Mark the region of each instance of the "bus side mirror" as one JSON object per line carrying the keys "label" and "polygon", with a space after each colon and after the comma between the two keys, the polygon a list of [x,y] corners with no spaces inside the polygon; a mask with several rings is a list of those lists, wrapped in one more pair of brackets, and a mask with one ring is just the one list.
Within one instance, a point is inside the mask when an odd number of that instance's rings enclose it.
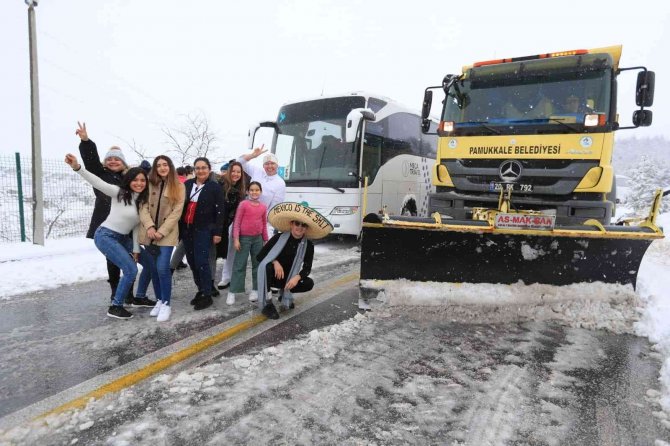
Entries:
{"label": "bus side mirror", "polygon": [[644,127],[652,125],[652,120],[653,114],[651,110],[636,110],[633,114],[633,122],[634,126],[639,127]]}
{"label": "bus side mirror", "polygon": [[346,119],[346,128],[345,143],[351,143],[355,142],[357,133],[362,120],[364,119],[374,121],[376,117],[375,113],[371,109],[365,108],[358,108],[350,111]]}
{"label": "bus side mirror", "polygon": [[248,149],[253,151],[254,145],[255,136],[258,130],[263,127],[268,128],[273,128],[276,134],[280,133],[279,128],[276,122],[272,121],[263,121],[250,126],[248,133]]}
{"label": "bus side mirror", "polygon": [[655,73],[652,71],[646,71],[646,70],[638,73],[636,89],[636,105],[642,107],[649,107],[653,105],[655,78]]}

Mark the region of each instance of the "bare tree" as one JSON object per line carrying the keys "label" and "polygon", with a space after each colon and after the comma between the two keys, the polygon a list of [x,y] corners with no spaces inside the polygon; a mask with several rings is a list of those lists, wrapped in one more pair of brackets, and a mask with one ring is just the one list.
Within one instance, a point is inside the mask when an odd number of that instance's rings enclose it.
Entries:
{"label": "bare tree", "polygon": [[153,158],[154,156],[150,154],[148,149],[141,145],[137,143],[133,137],[132,141],[123,140],[124,142],[134,154],[138,157],[140,161],[144,160],[148,158]]}
{"label": "bare tree", "polygon": [[173,129],[165,127],[162,130],[167,139],[167,143],[170,147],[169,152],[176,153],[175,162],[176,165],[183,165],[198,157],[210,156],[215,153],[217,149],[215,145],[217,138],[215,134],[211,129],[207,117],[201,112],[184,115],[183,118],[185,122],[177,129]]}

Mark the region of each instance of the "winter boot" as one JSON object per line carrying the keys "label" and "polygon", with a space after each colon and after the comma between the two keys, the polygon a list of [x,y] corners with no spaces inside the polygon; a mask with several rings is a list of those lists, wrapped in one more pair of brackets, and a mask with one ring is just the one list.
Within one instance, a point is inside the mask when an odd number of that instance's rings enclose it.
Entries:
{"label": "winter boot", "polygon": [[279,319],[279,315],[276,308],[272,302],[270,302],[266,304],[266,305],[262,310],[262,314],[268,318],[269,319]]}

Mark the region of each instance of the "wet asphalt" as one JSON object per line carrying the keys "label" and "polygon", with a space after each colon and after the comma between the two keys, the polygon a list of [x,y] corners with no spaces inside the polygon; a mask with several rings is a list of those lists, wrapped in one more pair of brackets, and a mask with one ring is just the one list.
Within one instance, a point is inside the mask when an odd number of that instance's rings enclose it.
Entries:
{"label": "wet asphalt", "polygon": [[[106,317],[110,292],[106,281],[81,283],[75,286],[40,292],[30,296],[22,296],[0,303],[0,373],[0,417],[8,414],[136,359],[250,310],[250,305],[240,305],[226,310],[225,314],[205,309],[198,319],[164,325],[155,324],[155,320],[149,317],[150,308],[128,308],[134,315],[132,320],[122,321]],[[189,270],[181,270],[177,275],[175,285],[174,312],[193,312],[188,302],[192,297]]]}
{"label": "wet asphalt", "polygon": [[[105,372],[246,312],[254,307],[243,300],[233,307],[228,307],[219,300],[208,313],[167,326],[149,324],[148,309],[133,308],[138,329],[136,334],[127,335],[129,321],[116,321],[105,316],[109,293],[105,282],[91,282],[40,293],[0,303],[0,417],[27,406]],[[567,372],[576,382],[567,389],[573,398],[569,400],[555,399],[553,403],[570,413],[577,422],[558,444],[575,445],[652,445],[656,439],[668,436],[653,413],[658,408],[645,401],[646,390],[659,388],[658,378],[661,365],[646,338],[595,331],[599,352],[597,366]],[[284,321],[218,356],[249,354],[354,316],[357,312],[358,289],[353,285],[329,299],[293,317],[283,312]],[[510,330],[513,343],[514,332],[538,331],[542,340],[527,357],[527,366],[538,383],[550,381],[551,365],[557,350],[571,344],[565,335],[568,329],[556,323],[510,324],[500,332],[493,331],[485,349],[493,361],[503,361],[509,351],[496,351],[496,339]],[[483,331],[479,325],[441,323],[439,325],[446,350],[454,342],[471,344]],[[191,285],[189,270],[177,272],[174,311],[190,312]],[[549,444],[519,431],[516,444]],[[126,331],[119,334],[118,326]]]}
{"label": "wet asphalt", "polygon": [[[227,290],[221,290],[212,307],[195,313],[189,302],[195,294],[191,271],[186,268],[177,270],[173,275],[172,319],[166,323],[159,323],[149,316],[150,308],[125,307],[134,314],[131,320],[112,319],[106,316],[111,292],[106,281],[83,282],[60,288],[16,296],[0,303],[0,418],[137,359],[253,310],[257,307],[248,301],[246,294],[238,294],[235,306],[225,305]],[[344,273],[340,267],[322,268],[315,266],[312,275],[317,282]],[[336,249],[348,249],[357,244],[355,240],[328,239],[320,243],[330,244]],[[251,273],[247,271],[247,289],[251,289]],[[222,263],[218,263],[216,278],[220,278]],[[357,267],[345,262],[343,268],[348,269]],[[153,291],[150,286],[148,294],[153,299]]]}

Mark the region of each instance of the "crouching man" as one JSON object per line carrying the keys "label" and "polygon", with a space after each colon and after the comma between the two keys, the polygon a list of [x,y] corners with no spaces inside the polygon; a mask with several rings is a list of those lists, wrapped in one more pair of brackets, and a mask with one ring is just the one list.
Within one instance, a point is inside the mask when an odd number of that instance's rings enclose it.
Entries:
{"label": "crouching man", "polygon": [[272,301],[272,296],[276,293],[283,306],[290,309],[294,308],[293,293],[309,292],[314,286],[314,282],[309,276],[311,271],[314,252],[314,246],[310,239],[319,239],[324,237],[332,231],[333,227],[329,221],[315,210],[302,203],[285,202],[275,205],[268,214],[268,222],[280,232],[272,237],[264,246],[257,257],[259,264],[257,279],[258,283],[259,299],[258,304],[262,314],[271,319],[278,319],[279,315]]}

